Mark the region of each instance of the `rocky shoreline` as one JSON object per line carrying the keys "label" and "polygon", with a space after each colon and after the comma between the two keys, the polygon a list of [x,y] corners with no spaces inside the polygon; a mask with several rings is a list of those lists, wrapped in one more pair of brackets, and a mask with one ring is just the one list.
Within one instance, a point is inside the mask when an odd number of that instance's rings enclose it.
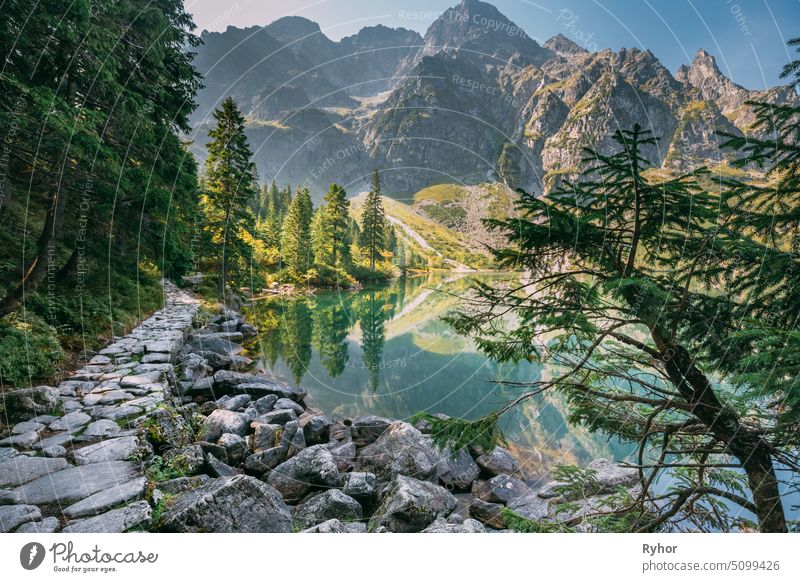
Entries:
{"label": "rocky shoreline", "polygon": [[197,328],[199,301],[166,282],[166,307],[103,350],[59,386],[22,389],[4,395],[6,421],[12,425],[11,434],[0,440],[0,532],[108,532],[141,531],[186,532],[468,532],[507,531],[502,510],[506,507],[525,518],[550,520],[579,516],[602,505],[603,498],[621,487],[636,487],[638,472],[601,459],[593,463],[596,485],[590,496],[572,501],[571,516],[557,515],[558,489],[552,483],[534,492],[523,479],[517,462],[507,449],[448,451],[435,448],[426,425],[373,416],[337,420],[307,405],[305,391],[248,371],[253,365],[241,346],[258,333],[236,312],[226,311]]}

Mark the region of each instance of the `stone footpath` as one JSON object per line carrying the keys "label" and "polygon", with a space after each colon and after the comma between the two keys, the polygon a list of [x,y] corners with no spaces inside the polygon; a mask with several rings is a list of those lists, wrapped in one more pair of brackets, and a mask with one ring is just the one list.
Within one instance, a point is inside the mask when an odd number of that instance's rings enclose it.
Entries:
{"label": "stone footpath", "polygon": [[0,440],[0,532],[104,532],[145,531],[186,532],[470,532],[505,531],[504,507],[530,519],[565,519],[600,509],[605,498],[621,486],[635,488],[639,473],[601,459],[590,465],[596,472],[592,495],[571,500],[571,516],[555,514],[561,498],[555,483],[533,492],[523,479],[517,462],[507,449],[442,451],[432,445],[429,426],[373,416],[337,420],[305,404],[306,391],[248,371],[254,366],[241,345],[258,334],[237,312],[225,311],[199,330],[194,327],[199,305],[195,299],[166,282],[167,307],[100,352],[58,388],[40,387],[15,391],[4,396],[7,418],[15,422],[10,436]]}

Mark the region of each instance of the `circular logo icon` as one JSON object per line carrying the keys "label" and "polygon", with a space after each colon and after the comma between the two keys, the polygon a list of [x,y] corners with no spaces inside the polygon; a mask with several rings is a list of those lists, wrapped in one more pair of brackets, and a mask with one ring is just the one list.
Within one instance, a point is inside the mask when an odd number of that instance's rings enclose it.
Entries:
{"label": "circular logo icon", "polygon": [[20,552],[20,562],[23,568],[27,570],[33,570],[41,565],[45,557],[45,549],[43,545],[37,542],[30,542],[23,546]]}

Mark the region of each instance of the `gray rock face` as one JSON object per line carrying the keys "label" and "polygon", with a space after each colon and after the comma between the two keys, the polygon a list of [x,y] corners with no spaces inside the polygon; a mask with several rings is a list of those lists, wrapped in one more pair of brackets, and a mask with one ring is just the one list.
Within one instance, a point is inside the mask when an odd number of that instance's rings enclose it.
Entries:
{"label": "gray rock face", "polygon": [[296,420],[297,416],[293,410],[283,408],[285,409],[276,409],[264,414],[261,418],[264,422],[272,424],[284,425],[289,422]]}
{"label": "gray rock face", "polygon": [[369,530],[374,531],[380,527],[385,527],[388,531],[397,532],[420,532],[440,517],[445,517],[453,512],[457,504],[455,497],[441,486],[402,475],[398,475],[394,478],[384,496],[380,505],[369,522]]}
{"label": "gray rock face", "polygon": [[396,475],[403,475],[425,480],[436,479],[437,464],[440,458],[439,453],[433,449],[428,440],[413,426],[404,422],[398,422],[393,424],[372,444],[360,450],[355,463],[355,471],[372,472],[382,481],[389,481]]}
{"label": "gray rock face", "polygon": [[288,398],[279,398],[274,405],[274,409],[286,409],[293,410],[297,416],[301,415],[304,411],[303,407],[299,404]]}
{"label": "gray rock face", "polygon": [[140,498],[144,494],[147,483],[146,477],[141,477],[125,483],[117,484],[108,489],[96,493],[64,509],[64,514],[68,517],[72,519],[88,516],[93,516],[105,512],[118,505],[125,502]]}
{"label": "gray rock face", "polygon": [[11,446],[25,448],[30,448],[39,440],[39,433],[36,431],[30,431],[25,433],[12,435],[4,439],[0,440],[0,446]]}
{"label": "gray rock face", "polygon": [[271,424],[259,421],[255,421],[250,425],[254,427],[253,444],[253,448],[255,452],[259,452],[263,450],[269,449],[279,445],[284,428],[277,424]]}
{"label": "gray rock face", "polygon": [[484,501],[492,503],[500,503],[505,504],[514,499],[530,493],[530,488],[522,481],[512,476],[503,474],[504,475],[498,475],[485,482],[480,482],[473,491],[473,495]]}
{"label": "gray rock face", "polygon": [[360,522],[350,523],[343,523],[337,519],[331,519],[324,522],[304,530],[300,533],[367,533],[367,525]]}
{"label": "gray rock face", "polygon": [[320,414],[301,414],[299,420],[300,426],[303,430],[304,438],[307,444],[311,445],[324,443],[328,441],[332,421],[328,416]]}
{"label": "gray rock face", "polygon": [[199,488],[181,495],[167,510],[158,526],[162,531],[196,533],[200,532],[219,533],[259,532],[288,533],[292,531],[292,522],[290,513],[279,493],[269,485],[249,476],[240,475],[229,478],[217,479]]}
{"label": "gray rock face", "polygon": [[37,521],[41,519],[41,512],[38,507],[31,505],[2,505],[0,508],[0,533],[9,533],[22,524],[29,522]]}
{"label": "gray rock face", "polygon": [[488,474],[492,476],[503,474],[513,475],[519,471],[519,465],[508,450],[497,445],[493,450],[478,457],[476,461],[479,467]]}
{"label": "gray rock face", "polygon": [[110,461],[121,461],[129,458],[136,453],[139,448],[139,441],[137,436],[127,436],[104,441],[75,450],[73,454],[77,465],[87,465],[93,463],[104,463]]}
{"label": "gray rock face", "polygon": [[211,442],[215,442],[225,433],[235,434],[244,437],[247,433],[248,421],[242,414],[226,410],[217,409],[205,420],[204,427],[203,440]]}
{"label": "gray rock face", "polygon": [[442,518],[437,518],[433,523],[422,531],[422,533],[486,533],[484,526],[478,521],[473,519],[464,520],[463,523],[450,523],[446,520]]}
{"label": "gray rock face", "polygon": [[450,448],[446,448],[441,451],[441,457],[437,464],[438,477],[441,483],[448,488],[460,490],[468,489],[478,476],[480,471],[478,466],[466,449],[460,449],[454,456]]}
{"label": "gray rock face", "polygon": [[340,477],[339,471],[329,450],[323,445],[317,445],[303,450],[287,461],[279,465],[268,474],[267,482],[280,492],[287,502],[297,502],[315,487],[335,487],[339,485]]}
{"label": "gray rock face", "polygon": [[247,449],[247,446],[244,439],[238,435],[230,433],[224,433],[217,443],[225,449],[226,457],[228,463],[238,465],[244,457]]}
{"label": "gray rock face", "polygon": [[124,483],[141,476],[138,464],[124,461],[113,461],[105,463],[98,463],[77,467],[70,467],[57,472],[48,474],[20,486],[13,490],[15,497],[24,500],[31,504],[42,505],[56,502],[67,504],[86,498],[93,494],[110,488],[119,483]]}
{"label": "gray rock face", "polygon": [[119,509],[113,510],[96,516],[70,523],[63,529],[63,533],[121,533],[136,528],[148,526],[151,520],[151,507],[146,501],[140,501]]}
{"label": "gray rock face", "polygon": [[353,422],[351,429],[351,433],[353,440],[357,446],[363,446],[368,445],[376,441],[394,421],[387,418],[371,415],[357,417]]}
{"label": "gray rock face", "polygon": [[469,510],[470,516],[487,526],[497,529],[505,529],[505,524],[504,519],[501,513],[503,509],[503,504],[488,503],[479,499],[475,499],[470,506]]}
{"label": "gray rock face", "polygon": [[231,397],[227,395],[217,401],[218,407],[221,409],[237,412],[241,412],[250,402],[252,398],[250,395],[242,394]]}
{"label": "gray rock face", "polygon": [[282,446],[277,446],[257,452],[246,457],[245,462],[245,469],[249,472],[253,473],[257,475],[262,475],[286,461],[287,457],[287,448]]}
{"label": "gray rock face", "polygon": [[68,463],[65,459],[57,458],[31,457],[20,455],[0,463],[0,488],[7,487],[14,487],[33,480],[44,475],[58,471],[67,467]]}
{"label": "gray rock face", "polygon": [[331,489],[314,496],[297,507],[294,513],[295,524],[299,527],[305,529],[334,518],[349,521],[362,519],[362,508],[358,501],[336,489]]}
{"label": "gray rock face", "polygon": [[45,425],[41,423],[29,421],[25,421],[16,424],[12,429],[12,434],[20,434],[28,432],[40,432],[45,429]]}

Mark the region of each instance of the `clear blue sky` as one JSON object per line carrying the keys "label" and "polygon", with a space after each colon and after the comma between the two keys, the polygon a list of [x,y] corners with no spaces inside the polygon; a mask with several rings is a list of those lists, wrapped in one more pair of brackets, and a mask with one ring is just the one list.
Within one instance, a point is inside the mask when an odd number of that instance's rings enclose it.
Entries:
{"label": "clear blue sky", "polygon": [[[533,38],[542,42],[559,32],[590,49],[630,47],[650,48],[673,73],[681,64],[690,62],[699,47],[716,56],[721,71],[740,84],[752,89],[759,89],[777,84],[780,69],[791,58],[785,44],[786,40],[800,35],[800,0],[565,0],[497,0],[492,3]],[[326,34],[334,40],[356,32],[363,27],[377,24],[414,29],[423,34],[436,16],[460,0],[229,0],[185,0],[186,9],[194,15],[199,30],[223,30],[230,25],[242,27],[267,24],[285,15],[303,16],[319,23]]]}

